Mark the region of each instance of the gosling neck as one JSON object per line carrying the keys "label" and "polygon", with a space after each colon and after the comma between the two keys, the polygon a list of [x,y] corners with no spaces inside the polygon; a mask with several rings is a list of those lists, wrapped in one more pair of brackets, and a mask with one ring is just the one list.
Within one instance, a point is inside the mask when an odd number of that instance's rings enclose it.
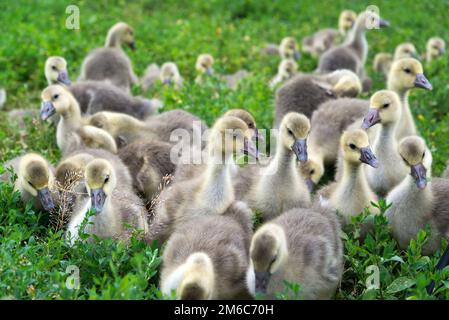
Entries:
{"label": "gosling neck", "polygon": [[345,44],[352,47],[362,61],[363,64],[365,64],[367,56],[368,46],[366,38],[366,29],[364,24],[364,20],[358,20],[353,28],[348,34]]}
{"label": "gosling neck", "polygon": [[116,48],[121,49],[121,44],[120,33],[116,30],[111,30],[108,34],[106,39],[105,46],[107,48]]}
{"label": "gosling neck", "polygon": [[289,177],[293,176],[296,170],[296,157],[294,153],[291,149],[287,148],[283,145],[282,141],[278,141],[277,145],[276,152],[273,163],[273,165],[277,166],[277,171],[275,176],[281,177]]}
{"label": "gosling neck", "polygon": [[367,194],[369,191],[368,183],[364,174],[362,164],[360,163],[354,163],[344,160],[343,171],[343,175],[340,183],[339,184],[339,189],[341,193],[346,194],[352,194],[356,193],[361,194]]}
{"label": "gosling neck", "polygon": [[82,120],[80,108],[78,103],[72,96],[70,99],[70,103],[68,108],[66,111],[61,113],[62,120],[63,120],[65,125],[75,128],[76,127],[80,127],[82,124]]}
{"label": "gosling neck", "polygon": [[204,204],[207,206],[211,206],[219,210],[224,209],[234,200],[234,191],[232,183],[232,174],[231,176],[232,169],[235,165],[233,158],[233,154],[227,155],[229,154],[224,155],[221,151],[214,150],[210,150],[209,153],[207,168],[205,174],[205,178],[199,195],[203,200]]}
{"label": "gosling neck", "polygon": [[[389,150],[396,145],[396,133],[397,123],[395,120],[394,122],[390,122],[382,123],[376,140],[376,150],[380,149],[384,149],[388,148]],[[393,149],[396,150],[396,148]]]}

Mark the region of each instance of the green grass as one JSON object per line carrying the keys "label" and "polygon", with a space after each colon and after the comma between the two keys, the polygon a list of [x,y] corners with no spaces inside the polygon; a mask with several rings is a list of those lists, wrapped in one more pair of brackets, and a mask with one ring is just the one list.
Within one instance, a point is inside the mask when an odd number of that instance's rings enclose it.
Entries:
{"label": "green grass", "polygon": [[[41,91],[46,85],[42,70],[48,55],[62,55],[68,60],[71,79],[76,80],[82,60],[89,51],[103,45],[107,29],[118,20],[126,21],[136,29],[137,52],[128,52],[137,74],[141,75],[148,64],[175,61],[187,83],[180,92],[159,87],[145,95],[162,97],[166,110],[182,108],[199,116],[210,124],[227,109],[239,107],[247,109],[255,115],[259,127],[271,128],[274,96],[266,84],[276,71],[279,57],[261,57],[257,50],[267,42],[278,42],[285,36],[290,35],[300,39],[321,27],[336,27],[338,13],[343,9],[363,10],[368,3],[355,1],[300,1],[294,0],[220,1],[216,0],[180,2],[175,0],[155,1],[79,1],[81,30],[65,29],[65,9],[70,2],[52,0],[34,1],[14,1],[0,0],[2,33],[0,40],[0,87],[7,88],[8,100],[4,110],[20,108],[39,108]],[[48,226],[48,215],[33,211],[30,205],[23,205],[9,183],[0,186],[0,297],[24,299],[112,299],[119,298],[142,299],[162,298],[157,288],[160,259],[157,251],[136,240],[129,247],[109,241],[98,241],[92,244],[81,243],[71,249],[64,244],[61,231],[55,231]],[[449,270],[436,274],[433,270],[440,252],[431,258],[421,256],[420,248],[426,237],[424,230],[407,250],[399,250],[388,234],[384,217],[375,218],[376,232],[362,243],[353,240],[359,229],[360,217],[345,234],[345,275],[335,298],[342,299],[427,299],[424,288],[432,277],[444,286],[435,293],[436,298],[449,298]],[[423,53],[428,37],[447,35],[449,1],[420,2],[408,1],[376,1],[382,15],[392,23],[391,29],[369,31],[370,50],[367,69],[374,80],[374,89],[384,88],[382,77],[371,73],[371,63],[375,53],[382,51],[392,52],[397,44],[409,40]],[[411,94],[410,104],[420,131],[434,154],[433,175],[440,175],[449,156],[448,131],[449,114],[448,73],[449,62],[447,56],[425,67],[425,73],[435,87],[432,93],[416,90]],[[5,112],[0,112],[0,160],[7,160],[28,151],[40,152],[56,165],[60,155],[55,140],[55,127],[35,120],[28,120],[24,131],[8,122]],[[226,73],[245,67],[252,75],[235,93],[212,81],[202,88],[194,85],[196,55],[209,51],[216,59],[216,71]],[[80,290],[68,290],[66,268],[74,264],[80,269],[81,284]],[[380,289],[366,290],[367,268],[376,265],[380,272]],[[312,71],[318,62],[304,54],[299,63],[301,71]],[[298,288],[293,284],[280,298],[296,297]],[[139,88],[134,88],[134,94],[140,94]]]}

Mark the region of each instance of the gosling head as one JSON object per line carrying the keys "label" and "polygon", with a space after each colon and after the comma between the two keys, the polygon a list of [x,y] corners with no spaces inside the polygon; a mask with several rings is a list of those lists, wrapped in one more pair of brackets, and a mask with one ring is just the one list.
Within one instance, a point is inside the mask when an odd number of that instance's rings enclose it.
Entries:
{"label": "gosling head", "polygon": [[278,74],[282,76],[282,78],[286,80],[291,78],[297,73],[298,69],[298,65],[295,60],[291,59],[283,59],[280,63],[278,67]]}
{"label": "gosling head", "polygon": [[52,116],[54,113],[62,114],[68,111],[74,99],[70,92],[61,85],[51,85],[44,89],[41,94],[42,102],[40,114],[43,121]]}
{"label": "gosling head", "polygon": [[71,83],[68,76],[67,68],[67,64],[66,60],[62,57],[56,56],[51,56],[46,60],[45,67],[45,76],[49,85],[56,84],[61,84],[69,86]]}
{"label": "gosling head", "polygon": [[280,125],[279,139],[279,143],[283,145],[285,148],[293,151],[300,162],[304,162],[308,160],[307,145],[307,138],[309,134],[311,126],[310,121],[305,115],[298,113],[294,112],[290,112],[284,116]]}
{"label": "gosling head", "polygon": [[199,74],[206,74],[210,76],[212,76],[214,72],[213,66],[214,62],[214,58],[209,54],[202,54],[198,56],[196,63],[196,69]]}
{"label": "gosling head", "polygon": [[432,90],[432,86],[428,79],[424,76],[422,64],[417,60],[413,58],[405,58],[393,62],[388,78],[388,86],[396,91],[405,91],[409,90],[413,88],[422,88],[428,90]]}
{"label": "gosling head", "polygon": [[129,24],[123,22],[119,22],[112,26],[111,28],[108,32],[107,38],[107,42],[111,43],[112,39],[115,43],[115,45],[118,45],[125,44],[131,48],[133,50],[137,49],[136,48],[134,37],[134,32],[133,28],[128,25]]}
{"label": "gosling head", "polygon": [[170,86],[174,84],[179,80],[180,76],[180,74],[178,68],[175,63],[171,62],[167,62],[162,65],[160,75],[161,80],[163,84],[166,84]]}
{"label": "gosling head", "polygon": [[213,299],[215,287],[215,275],[213,263],[207,254],[201,252],[197,252],[189,256],[185,264],[186,267],[183,278],[177,289],[177,297],[182,300],[206,300]]}
{"label": "gosling head", "polygon": [[379,163],[377,159],[371,149],[369,143],[369,139],[367,134],[364,130],[360,129],[354,129],[356,130],[345,131],[342,136],[340,141],[340,145],[342,150],[345,161],[354,165],[358,165],[364,163],[376,168],[378,167]]}
{"label": "gosling head", "polygon": [[370,102],[370,108],[368,112],[363,121],[362,129],[367,129],[373,126],[378,123],[395,123],[400,119],[401,115],[401,103],[398,95],[394,91],[388,90],[382,90],[377,92],[371,97]]}
{"label": "gosling head", "polygon": [[221,154],[226,159],[237,153],[241,152],[257,159],[259,157],[257,149],[252,140],[253,133],[244,121],[234,116],[223,116],[217,120],[212,129],[209,139],[209,144],[212,146],[211,149],[214,153]]}
{"label": "gosling head", "polygon": [[339,23],[338,21],[339,29],[341,34],[344,35],[352,28],[357,18],[357,13],[351,10],[345,10],[343,11],[342,11],[339,17]]}
{"label": "gosling head", "polygon": [[292,37],[287,37],[283,39],[282,39],[279,50],[280,54],[283,59],[292,59],[299,60],[301,55],[298,49],[297,43],[295,39]]}
{"label": "gosling head", "polygon": [[385,28],[390,26],[390,23],[386,20],[382,19],[376,12],[370,10],[366,10],[359,14],[354,25],[356,25],[360,27],[364,27],[365,30],[373,29],[378,28]]}
{"label": "gosling head", "polygon": [[279,226],[273,223],[267,223],[257,230],[252,239],[250,249],[250,257],[252,261],[255,273],[256,281],[256,293],[266,293],[271,276],[281,269],[288,259],[288,248],[286,236],[284,230]]}
{"label": "gosling head", "polygon": [[23,156],[20,162],[18,178],[23,188],[33,196],[38,198],[45,211],[52,211],[55,207],[49,188],[50,186],[51,174],[47,161],[41,156],[37,154],[31,153]]}
{"label": "gosling head", "polygon": [[430,60],[437,58],[445,54],[445,42],[442,38],[436,37],[434,37],[429,39],[426,46],[427,54],[427,59]]}
{"label": "gosling head", "polygon": [[260,138],[258,132],[255,119],[251,113],[243,109],[231,109],[224,114],[224,116],[232,116],[240,119],[245,122],[248,127],[252,132],[253,137],[258,138]]}
{"label": "gosling head", "polygon": [[103,209],[106,199],[111,196],[114,189],[116,185],[116,179],[114,170],[111,164],[107,160],[103,159],[95,159],[88,163],[85,169],[86,188],[87,188],[89,195],[91,199],[91,206],[95,209],[97,214],[101,213]]}
{"label": "gosling head", "polygon": [[410,173],[419,189],[424,189],[427,184],[427,171],[430,170],[432,162],[432,156],[429,150],[427,149],[425,141],[421,137],[415,136],[410,136],[401,140],[398,147],[399,153],[405,163],[410,169]]}
{"label": "gosling head", "polygon": [[394,55],[394,60],[397,60],[405,58],[412,58],[419,59],[419,56],[415,47],[412,43],[402,43],[396,47]]}
{"label": "gosling head", "polygon": [[338,97],[355,97],[359,95],[362,91],[362,84],[358,76],[353,72],[349,70],[344,69],[340,70],[333,71],[329,76],[331,77],[333,84],[333,90],[334,94]]}
{"label": "gosling head", "polygon": [[312,193],[315,189],[316,185],[318,184],[322,177],[324,173],[324,169],[323,165],[319,162],[312,159],[308,159],[307,161],[299,164],[299,170],[305,181],[309,191],[310,192]]}

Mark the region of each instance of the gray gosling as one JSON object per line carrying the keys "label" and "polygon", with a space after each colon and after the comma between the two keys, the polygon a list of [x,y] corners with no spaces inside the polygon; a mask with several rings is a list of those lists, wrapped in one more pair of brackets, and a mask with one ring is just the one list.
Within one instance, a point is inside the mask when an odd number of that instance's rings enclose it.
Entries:
{"label": "gray gosling", "polygon": [[147,68],[144,75],[141,80],[141,87],[143,92],[147,91],[157,83],[159,82],[165,85],[170,86],[176,89],[180,89],[182,86],[183,80],[179,72],[178,68],[176,64],[172,62],[166,62],[160,67],[156,64],[152,64],[149,66]]}
{"label": "gray gosling", "polygon": [[[169,295],[174,292],[177,299],[192,299],[197,300],[220,299],[249,299],[254,293],[253,281],[254,275],[248,253],[252,230],[245,230],[237,220],[227,216],[213,216],[209,215],[193,219],[179,226],[168,241],[164,251],[161,275],[161,290],[163,294]],[[246,208],[246,216],[242,218],[250,224],[251,212]],[[243,203],[237,203],[233,206],[244,206]]]}
{"label": "gray gosling", "polygon": [[142,120],[154,114],[162,106],[162,102],[157,99],[148,99],[141,97],[134,97],[113,85],[104,81],[84,81],[72,84],[68,78],[67,65],[66,60],[62,57],[54,56],[48,58],[45,65],[45,74],[48,85],[57,84],[65,85],[79,103],[82,114],[93,114],[100,111],[114,111],[128,114]]}
{"label": "gray gosling", "polygon": [[309,53],[314,57],[318,57],[341,41],[341,37],[345,36],[349,30],[351,30],[356,20],[357,15],[354,11],[350,10],[345,10],[340,13],[338,24],[339,26],[339,30],[330,28],[323,29],[316,32],[314,34],[303,39],[302,45],[302,51]]}
{"label": "gray gosling", "polygon": [[[264,220],[268,220],[280,215],[284,211],[297,207],[309,207],[311,204],[311,198],[306,183],[297,168],[297,161],[303,162],[307,161],[307,139],[310,129],[310,122],[308,118],[301,114],[292,112],[287,114],[284,118],[280,126],[280,131],[278,137],[276,152],[273,158],[268,165],[264,167],[254,166],[248,166],[247,173],[243,172],[241,177],[237,180],[251,180],[250,187],[247,181],[243,181],[236,185],[236,194],[239,199],[243,199],[249,206],[253,210],[259,212]],[[245,171],[244,167],[241,171]]]}
{"label": "gray gosling", "polygon": [[341,179],[321,189],[318,193],[321,206],[338,211],[342,216],[342,223],[345,225],[351,222],[351,217],[359,214],[363,212],[365,208],[370,208],[373,213],[378,213],[376,209],[371,205],[371,201],[376,201],[377,197],[371,189],[366,178],[362,165],[364,163],[376,168],[379,164],[377,159],[371,150],[366,132],[360,129],[345,131],[341,137],[340,146],[344,163],[343,166],[343,173]]}
{"label": "gray gosling", "polygon": [[78,80],[83,81],[88,80],[107,81],[116,86],[129,93],[133,84],[138,84],[139,81],[132,68],[131,61],[122,48],[123,44],[127,45],[133,50],[135,50],[134,31],[129,25],[123,22],[120,22],[112,26],[108,32],[106,40],[105,47],[96,49],[90,53],[84,60],[81,67],[81,73]]}
{"label": "gray gosling", "polygon": [[[33,208],[37,210],[51,211],[55,209],[58,200],[57,193],[54,183],[54,169],[48,161],[40,155],[35,153],[28,153],[2,164],[5,169],[12,168],[17,177],[14,184],[14,190],[20,191],[21,199],[25,204],[32,199]],[[7,171],[0,176],[1,181],[9,182],[11,178],[11,174]]]}
{"label": "gray gosling", "polygon": [[144,236],[148,233],[147,214],[145,207],[140,198],[133,193],[132,189],[122,184],[117,179],[116,170],[108,160],[102,159],[94,159],[87,164],[84,174],[88,193],[88,197],[79,199],[78,203],[76,204],[67,227],[66,235],[66,239],[69,244],[73,245],[79,237],[80,227],[85,219],[87,212],[91,209],[95,209],[95,214],[88,218],[88,222],[85,226],[84,232],[90,235],[95,235],[101,238],[111,238],[119,240],[126,241],[130,238],[133,232],[143,231]]}
{"label": "gray gosling", "polygon": [[409,173],[403,181],[391,191],[387,197],[387,202],[392,204],[386,213],[391,229],[392,234],[401,249],[407,249],[411,239],[415,239],[419,230],[425,230],[427,225],[430,225],[431,235],[423,247],[423,254],[428,255],[433,253],[440,247],[442,238],[449,239],[449,200],[447,196],[449,189],[449,180],[436,178],[431,179],[431,174],[432,156],[423,139],[416,136],[410,136],[401,140],[399,144],[399,152],[405,164],[409,169]]}
{"label": "gray gosling", "polygon": [[269,298],[274,298],[276,293],[285,291],[285,282],[300,284],[300,298],[305,299],[332,299],[341,280],[343,271],[343,255],[342,244],[339,234],[340,228],[338,223],[333,223],[317,210],[296,208],[284,213],[279,217],[261,226],[255,233],[251,242],[250,253],[251,260],[254,267],[256,293],[263,293]]}
{"label": "gray gosling", "polygon": [[441,38],[437,37],[433,37],[428,40],[428,41],[426,45],[426,60],[428,63],[435,59],[439,58],[440,57],[445,54],[445,41]]}
{"label": "gray gosling", "polygon": [[76,100],[70,92],[60,85],[52,85],[43,90],[41,95],[42,99],[41,117],[44,121],[56,113],[62,116],[57,127],[56,137],[57,143],[63,154],[67,154],[83,147],[102,148],[107,150],[113,153],[117,153],[117,146],[112,136],[103,130],[86,124],[84,119],[82,118],[79,106]]}
{"label": "gray gosling", "polygon": [[160,245],[165,242],[177,226],[195,217],[202,216],[218,215],[223,214],[235,200],[232,173],[237,168],[233,159],[234,155],[248,153],[253,156],[255,148],[251,140],[252,133],[243,120],[230,116],[218,118],[209,135],[207,167],[200,175],[193,179],[174,183],[163,190],[154,209],[154,217],[150,227],[151,239],[158,240]]}

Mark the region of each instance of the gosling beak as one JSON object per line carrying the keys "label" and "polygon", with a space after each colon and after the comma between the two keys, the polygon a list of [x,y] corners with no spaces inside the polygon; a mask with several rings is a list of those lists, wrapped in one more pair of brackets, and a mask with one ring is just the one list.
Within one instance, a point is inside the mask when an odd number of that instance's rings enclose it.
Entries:
{"label": "gosling beak", "polygon": [[422,88],[427,90],[431,90],[433,89],[432,85],[429,81],[424,75],[425,74],[417,74],[415,79],[414,86],[418,88]]}
{"label": "gosling beak", "polygon": [[101,213],[102,210],[106,199],[106,195],[103,189],[91,189],[91,202],[92,206],[96,211],[96,213]]}
{"label": "gosling beak", "polygon": [[259,160],[259,153],[257,148],[254,143],[250,140],[245,138],[244,140],[244,144],[243,153],[256,159],[257,160]]}
{"label": "gosling beak", "polygon": [[307,145],[307,140],[305,139],[296,139],[294,143],[291,148],[294,153],[296,154],[298,161],[302,162],[306,162],[308,160]]}
{"label": "gosling beak", "polygon": [[52,103],[49,101],[46,101],[42,102],[40,114],[42,120],[46,120],[54,114],[56,113],[56,110]]}
{"label": "gosling beak", "polygon": [[421,58],[417,52],[413,52],[412,55],[412,57],[418,60],[421,60]]}
{"label": "gosling beak", "polygon": [[380,115],[380,113],[378,109],[370,108],[369,111],[363,120],[362,127],[362,129],[366,129],[365,130],[375,125],[376,124],[381,122]]}
{"label": "gosling beak", "polygon": [[165,79],[164,81],[163,79],[163,84],[166,85],[171,86],[171,80],[169,79]]}
{"label": "gosling beak", "polygon": [[206,72],[208,76],[212,76],[214,73],[214,71],[212,67],[208,68],[207,68]]}
{"label": "gosling beak", "polygon": [[416,184],[420,190],[425,188],[427,184],[426,173],[427,170],[426,169],[422,163],[419,163],[419,164],[411,166],[411,174],[414,179],[415,179]]}
{"label": "gosling beak", "polygon": [[375,168],[379,167],[379,163],[376,157],[370,148],[371,147],[362,147],[364,148],[360,148],[361,155],[360,157],[360,161],[369,165]]}
{"label": "gosling beak", "polygon": [[390,26],[390,22],[386,20],[382,19],[379,19],[379,27],[381,28],[385,28]]}
{"label": "gosling beak", "polygon": [[39,190],[37,190],[37,194],[40,201],[45,211],[52,211],[55,207],[52,199],[51,194],[48,188],[49,187],[46,187]]}
{"label": "gosling beak", "polygon": [[267,290],[268,285],[271,275],[269,272],[255,272],[256,282],[256,293],[260,293],[265,294]]}
{"label": "gosling beak", "polygon": [[439,48],[438,50],[440,55],[444,55],[445,53],[445,48]]}
{"label": "gosling beak", "polygon": [[65,85],[69,86],[71,83],[70,79],[69,81],[68,73],[65,69],[64,71],[59,72],[57,79],[57,81]]}
{"label": "gosling beak", "polygon": [[130,43],[129,44],[129,48],[130,46],[131,50],[135,51],[136,49],[136,45],[134,41]]}
{"label": "gosling beak", "polygon": [[301,55],[299,51],[298,50],[294,50],[294,58],[295,60],[299,60],[301,57]]}
{"label": "gosling beak", "polygon": [[306,182],[305,180],[308,189],[311,194],[313,192],[315,188],[315,183],[311,180],[313,179],[308,178],[310,179],[306,179]]}

